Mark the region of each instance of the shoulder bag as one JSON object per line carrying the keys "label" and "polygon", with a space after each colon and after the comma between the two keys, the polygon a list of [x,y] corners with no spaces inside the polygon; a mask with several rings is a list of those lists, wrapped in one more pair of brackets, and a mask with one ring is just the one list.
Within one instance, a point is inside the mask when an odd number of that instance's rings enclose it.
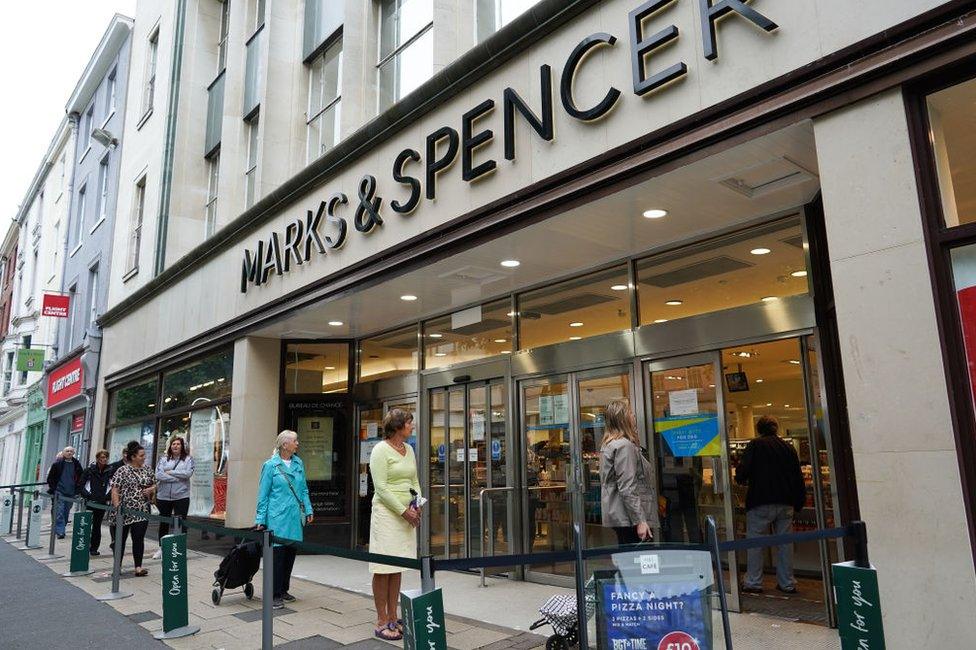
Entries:
{"label": "shoulder bag", "polygon": [[299,506],[301,514],[301,526],[303,527],[306,525],[307,515],[304,503],[300,498],[295,489],[289,476],[282,468],[279,463],[276,468],[280,474],[285,480],[291,492],[295,498]]}

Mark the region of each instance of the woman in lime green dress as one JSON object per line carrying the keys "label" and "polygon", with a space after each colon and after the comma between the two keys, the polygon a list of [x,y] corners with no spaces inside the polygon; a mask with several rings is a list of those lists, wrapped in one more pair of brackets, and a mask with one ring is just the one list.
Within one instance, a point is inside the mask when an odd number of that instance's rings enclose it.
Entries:
{"label": "woman in lime green dress", "polygon": [[[371,452],[369,465],[375,492],[372,502],[369,549],[372,553],[416,559],[417,553],[416,529],[421,523],[420,509],[412,504],[411,489],[419,498],[420,488],[415,457],[412,447],[407,442],[414,429],[412,413],[398,409],[391,409],[383,421],[384,441],[376,445]],[[402,630],[396,612],[400,589],[402,568],[370,563],[369,568],[373,575],[372,584],[377,616],[375,636],[383,640],[394,641],[402,638]]]}

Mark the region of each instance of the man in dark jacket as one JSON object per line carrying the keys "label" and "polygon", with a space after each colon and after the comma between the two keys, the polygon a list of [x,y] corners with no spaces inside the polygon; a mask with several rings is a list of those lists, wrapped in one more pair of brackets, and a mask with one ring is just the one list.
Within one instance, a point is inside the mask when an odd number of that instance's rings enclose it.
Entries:
{"label": "man in dark jacket", "polygon": [[[797,453],[793,446],[778,436],[778,422],[773,417],[763,416],[755,423],[758,437],[748,442],[735,475],[736,482],[748,486],[746,502],[747,537],[751,538],[771,534],[785,534],[793,531],[793,512],[803,509],[806,498],[806,490]],[[793,573],[793,544],[778,546],[776,567],[777,571],[777,590],[789,594],[796,594],[796,583]],[[741,590],[748,593],[762,593],[763,551],[757,548],[747,550],[747,570]]]}
{"label": "man in dark jacket", "polygon": [[[81,485],[82,473],[82,467],[78,460],[74,458],[75,451],[73,447],[67,446],[52,465],[47,476],[48,493],[52,495],[56,493],[62,496],[73,498],[78,494],[78,490]],[[65,538],[65,528],[73,503],[69,501],[60,501],[54,514],[56,535],[60,539]]]}
{"label": "man in dark jacket", "polygon": [[[95,459],[83,473],[81,484],[81,495],[88,501],[95,502],[106,506],[110,499],[110,481],[116,470],[123,463],[122,459],[113,463],[108,463],[109,453],[106,449],[101,449],[96,454]],[[105,510],[89,507],[93,514],[90,545],[90,556],[100,556],[99,548],[101,539],[101,528]]]}

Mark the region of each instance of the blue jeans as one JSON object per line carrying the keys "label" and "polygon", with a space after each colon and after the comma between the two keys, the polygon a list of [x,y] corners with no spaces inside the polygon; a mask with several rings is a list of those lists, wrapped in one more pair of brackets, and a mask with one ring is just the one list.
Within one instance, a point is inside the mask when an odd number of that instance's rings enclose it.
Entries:
{"label": "blue jeans", "polygon": [[69,501],[58,500],[55,516],[55,533],[58,535],[64,535],[69,518],[73,503]]}
{"label": "blue jeans", "polygon": [[[748,510],[746,514],[747,528],[747,537],[752,538],[770,534],[770,526],[774,535],[791,533],[793,529],[793,507],[784,505],[762,505]],[[778,584],[781,588],[795,587],[796,583],[793,573],[793,547],[791,543],[777,547],[776,571]],[[746,587],[761,587],[763,578],[763,548],[758,548],[747,549],[747,570],[743,583]]]}

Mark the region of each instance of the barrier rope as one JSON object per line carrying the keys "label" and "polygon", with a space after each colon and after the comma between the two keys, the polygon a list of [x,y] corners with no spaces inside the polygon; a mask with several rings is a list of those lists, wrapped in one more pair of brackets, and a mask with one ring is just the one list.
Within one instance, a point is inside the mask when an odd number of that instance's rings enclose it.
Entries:
{"label": "barrier rope", "polygon": [[364,551],[354,550],[283,538],[272,535],[272,541],[277,544],[290,545],[315,554],[340,557],[355,560],[399,567],[415,570],[421,570],[421,563],[419,559],[371,553]]}

